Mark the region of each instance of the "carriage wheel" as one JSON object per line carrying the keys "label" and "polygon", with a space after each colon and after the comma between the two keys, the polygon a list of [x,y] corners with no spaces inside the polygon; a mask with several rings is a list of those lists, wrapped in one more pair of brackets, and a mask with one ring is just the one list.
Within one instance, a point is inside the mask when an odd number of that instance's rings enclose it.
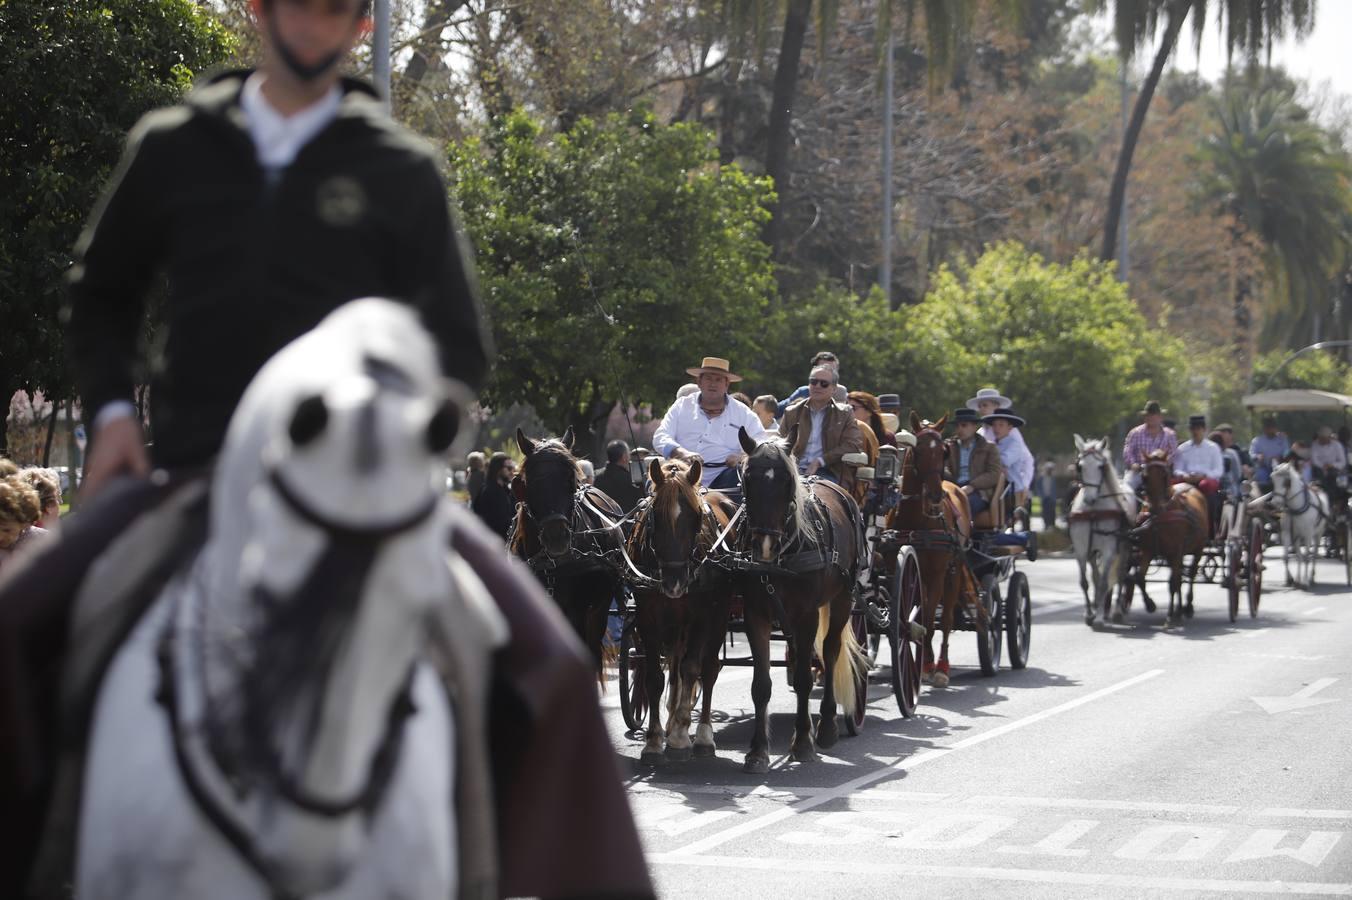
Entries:
{"label": "carriage wheel", "polygon": [[1254,519],[1250,525],[1247,589],[1249,611],[1251,618],[1256,618],[1258,612],[1264,571],[1263,557],[1266,541],[1265,527],[1261,519]]}
{"label": "carriage wheel", "polygon": [[[842,710],[847,734],[851,736],[857,736],[863,728],[867,710],[868,671],[866,667],[863,671],[856,672],[855,683],[855,701],[853,709]],[[867,617],[862,607],[863,600],[856,594],[855,605],[851,612],[848,626],[853,632],[856,641],[867,657],[868,636]],[[849,664],[843,653],[838,657],[837,664]]]}
{"label": "carriage wheel", "polygon": [[[923,589],[918,562],[914,550],[909,547],[902,547],[897,558],[895,570],[887,580],[889,604],[888,634],[890,647],[892,689],[900,711],[905,719],[915,716],[921,689],[920,643],[912,639],[911,626],[918,618],[923,606]],[[927,629],[933,623],[922,623]]]}
{"label": "carriage wheel", "polygon": [[1017,570],[1012,576],[1008,585],[1005,601],[1005,624],[1010,665],[1014,669],[1025,669],[1028,660],[1031,640],[1032,615],[1030,593],[1026,576]]}
{"label": "carriage wheel", "polygon": [[1228,610],[1230,623],[1234,623],[1238,617],[1240,588],[1240,573],[1242,565],[1242,552],[1241,545],[1235,541],[1226,541],[1225,578],[1228,597]]}
{"label": "carriage wheel", "polygon": [[1345,514],[1342,547],[1342,553],[1346,574],[1346,582],[1348,586],[1352,586],[1352,512]]}
{"label": "carriage wheel", "polygon": [[624,721],[631,732],[639,730],[644,726],[648,713],[648,697],[644,672],[645,656],[643,646],[633,621],[625,622],[622,630],[618,670],[621,708]]}
{"label": "carriage wheel", "polygon": [[981,578],[979,600],[985,607],[990,619],[984,625],[977,621],[978,649],[980,666],[983,676],[994,676],[1000,668],[1002,648],[1002,630],[1001,599],[999,585],[994,573],[988,573]]}

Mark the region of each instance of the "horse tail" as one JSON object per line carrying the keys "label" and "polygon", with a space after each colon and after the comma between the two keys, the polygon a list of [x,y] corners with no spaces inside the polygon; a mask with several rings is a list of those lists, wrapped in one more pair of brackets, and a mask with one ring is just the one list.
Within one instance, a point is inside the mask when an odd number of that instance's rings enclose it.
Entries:
{"label": "horse tail", "polygon": [[[833,691],[836,702],[843,710],[853,710],[856,702],[856,680],[867,674],[869,663],[867,657],[855,636],[851,620],[847,618],[840,630],[840,649],[836,663],[831,674]],[[824,661],[823,643],[830,626],[831,603],[819,608],[819,622],[814,643],[818,658]]]}

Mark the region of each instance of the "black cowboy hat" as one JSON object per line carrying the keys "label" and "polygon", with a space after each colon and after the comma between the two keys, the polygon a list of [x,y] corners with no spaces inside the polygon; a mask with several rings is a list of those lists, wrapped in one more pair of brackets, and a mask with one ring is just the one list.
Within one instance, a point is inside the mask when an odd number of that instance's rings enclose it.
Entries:
{"label": "black cowboy hat", "polygon": [[968,407],[960,407],[955,409],[949,420],[949,424],[957,424],[965,422],[972,423],[982,423],[983,419],[975,410]]}
{"label": "black cowboy hat", "polygon": [[1143,409],[1139,410],[1141,415],[1147,415],[1158,414],[1162,415],[1167,414],[1168,411],[1162,408],[1158,401],[1151,400],[1146,403]]}
{"label": "black cowboy hat", "polygon": [[901,403],[899,395],[894,393],[886,393],[877,395],[877,399],[880,407],[884,411],[901,409]]}
{"label": "black cowboy hat", "polygon": [[1189,420],[1189,427],[1206,427],[1206,415],[1196,414],[1194,415],[1190,415]]}
{"label": "black cowboy hat", "polygon": [[1027,423],[1024,419],[1016,414],[1012,409],[1003,406],[981,420],[985,423],[990,424],[996,420],[1002,419],[1010,422],[1016,427],[1022,427]]}

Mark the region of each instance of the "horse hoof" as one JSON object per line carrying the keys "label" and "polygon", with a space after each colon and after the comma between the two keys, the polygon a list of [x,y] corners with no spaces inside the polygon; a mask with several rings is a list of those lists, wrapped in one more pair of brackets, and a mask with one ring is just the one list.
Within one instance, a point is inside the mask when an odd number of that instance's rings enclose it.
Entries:
{"label": "horse hoof", "polygon": [[1095,622],[1095,615],[1091,613],[1087,613],[1084,618],[1086,625],[1092,627]]}
{"label": "horse hoof", "polygon": [[665,760],[663,752],[659,751],[645,749],[641,754],[640,759],[640,764],[648,766],[657,766],[662,764]]}
{"label": "horse hoof", "polygon": [[1124,615],[1119,611],[1115,611],[1111,617],[1111,621],[1115,624],[1123,624],[1125,620]]}
{"label": "horse hoof", "polygon": [[1194,608],[1190,605],[1185,607],[1183,613],[1184,617],[1189,619],[1194,617]]}
{"label": "horse hoof", "polygon": [[949,677],[947,673],[936,671],[933,676],[932,682],[934,687],[939,688],[944,688],[948,686],[949,682]]}
{"label": "horse hoof", "polygon": [[685,762],[691,759],[692,755],[692,748],[688,747],[677,747],[667,746],[665,753],[665,759],[672,762]]}
{"label": "horse hoof", "polygon": [[693,755],[697,758],[711,758],[716,756],[716,746],[712,744],[696,744],[693,748]]}
{"label": "horse hoof", "polygon": [[769,764],[768,758],[759,756],[749,756],[745,759],[744,766],[744,772],[748,774],[768,774]]}
{"label": "horse hoof", "polygon": [[1148,598],[1145,598],[1144,601],[1145,608],[1148,613],[1152,613],[1156,612],[1157,607],[1156,603]]}
{"label": "horse hoof", "polygon": [[814,748],[795,749],[791,751],[791,757],[795,762],[802,763],[814,763],[818,761],[818,756]]}
{"label": "horse hoof", "polygon": [[819,748],[829,748],[835,745],[839,739],[839,732],[837,727],[834,722],[829,725],[819,724],[816,736],[816,743]]}

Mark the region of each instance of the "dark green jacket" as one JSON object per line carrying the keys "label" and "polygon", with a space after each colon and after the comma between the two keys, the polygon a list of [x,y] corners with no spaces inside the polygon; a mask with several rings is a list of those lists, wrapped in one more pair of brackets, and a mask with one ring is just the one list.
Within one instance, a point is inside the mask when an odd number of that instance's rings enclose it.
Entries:
{"label": "dark green jacket", "polygon": [[268,358],[345,301],[370,295],[402,299],[416,306],[441,346],[445,372],[477,389],[485,377],[490,351],[482,320],[470,254],[460,236],[432,148],[387,118],[370,87],[345,79],[339,113],[276,178],[268,178],[260,166],[239,100],[247,72],[228,73],[193,91],[182,104],[150,113],[132,130],[123,159],[79,244],[70,280],[68,341],[86,414],[92,416],[109,401],[132,398],[133,386],[145,380],[141,336],[146,298],[158,272],[168,275],[168,290],[149,370],[154,457],[159,464],[177,466],[206,462],[218,452],[232,411],[250,380]]}

